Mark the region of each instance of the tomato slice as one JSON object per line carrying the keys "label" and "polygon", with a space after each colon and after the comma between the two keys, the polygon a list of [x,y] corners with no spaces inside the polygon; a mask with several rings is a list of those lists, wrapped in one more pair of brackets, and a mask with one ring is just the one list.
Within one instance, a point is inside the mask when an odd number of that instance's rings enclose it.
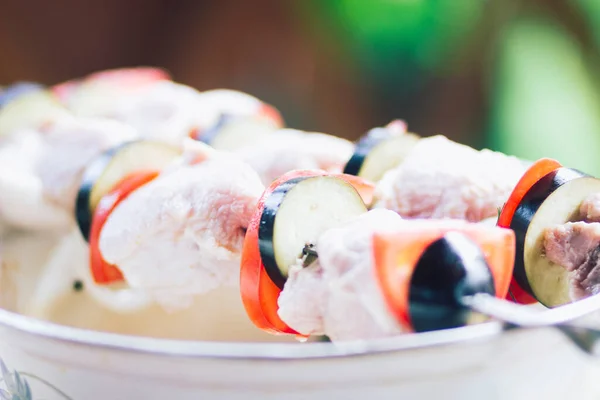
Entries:
{"label": "tomato slice", "polygon": [[135,67],[133,68],[122,68],[106,70],[93,73],[83,79],[87,82],[105,82],[117,86],[131,88],[138,88],[150,83],[171,79],[170,75],[163,69],[152,67]]}
{"label": "tomato slice", "polygon": [[269,185],[259,200],[257,207],[248,227],[245,238],[242,253],[240,273],[240,285],[242,300],[248,316],[257,327],[273,334],[299,334],[279,318],[277,302],[281,291],[271,280],[266,271],[260,255],[258,236],[260,221],[266,200],[277,187],[288,180],[300,177],[321,176],[327,173],[320,171],[297,170],[289,172],[283,175]]}
{"label": "tomato slice", "polygon": [[[535,183],[548,174],[563,166],[558,161],[547,158],[543,158],[533,163],[518,182],[500,213],[497,224],[499,227],[509,228],[515,212],[523,198]],[[508,300],[523,304],[532,304],[538,302],[535,298],[524,290],[513,277],[510,284],[510,292],[507,297]]]}
{"label": "tomato slice", "polygon": [[273,106],[266,103],[263,103],[259,109],[258,114],[261,116],[274,122],[277,127],[280,128],[284,127],[285,125],[283,118],[279,111]]}
{"label": "tomato slice", "polygon": [[543,158],[533,163],[521,178],[513,190],[506,203],[502,209],[498,219],[497,225],[503,227],[507,228],[509,227],[515,212],[523,198],[535,183],[548,174],[563,166],[558,161],[547,158]]}
{"label": "tomato slice", "polygon": [[460,223],[452,221],[427,220],[416,224],[408,223],[401,229],[397,231],[384,233],[376,233],[373,238],[373,254],[375,266],[375,273],[384,297],[389,309],[401,324],[407,329],[411,329],[411,324],[409,308],[409,293],[412,274],[424,250],[433,242],[452,230],[464,234],[480,246],[485,256],[492,273],[497,297],[504,298],[508,290],[514,264],[515,244],[514,232],[509,229],[472,224]]}
{"label": "tomato slice", "polygon": [[356,176],[347,174],[332,174],[332,176],[340,178],[344,180],[355,188],[361,197],[364,203],[368,206],[372,203],[374,195],[375,185],[371,182],[361,177]]}
{"label": "tomato slice", "polygon": [[119,182],[107,195],[103,196],[96,208],[93,215],[89,238],[90,260],[90,265],[93,278],[97,284],[108,284],[123,281],[124,279],[122,273],[117,266],[110,264],[104,260],[98,246],[99,239],[101,231],[107,219],[116,206],[138,188],[154,179],[160,173],[157,171],[141,171],[130,174]]}
{"label": "tomato slice", "polygon": [[66,103],[71,95],[76,91],[80,84],[80,81],[76,80],[71,80],[69,81],[63,82],[52,87],[51,91],[61,102]]}
{"label": "tomato slice", "polygon": [[372,192],[372,184],[354,176],[347,176],[343,174],[329,174],[325,171],[315,170],[294,170],[283,175],[269,185],[259,200],[256,210],[248,227],[245,238],[242,253],[240,273],[240,284],[242,300],[248,316],[257,327],[273,334],[293,334],[303,336],[288,326],[278,315],[278,300],[281,290],[270,278],[267,273],[261,259],[258,240],[258,232],[265,201],[278,186],[293,178],[331,175],[343,179],[350,184],[365,198]]}

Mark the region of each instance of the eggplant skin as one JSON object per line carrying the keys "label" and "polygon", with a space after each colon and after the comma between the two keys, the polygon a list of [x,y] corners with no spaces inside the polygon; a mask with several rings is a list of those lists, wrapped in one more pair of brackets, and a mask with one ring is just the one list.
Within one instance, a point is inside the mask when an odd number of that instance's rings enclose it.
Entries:
{"label": "eggplant skin", "polygon": [[388,135],[377,135],[373,134],[371,130],[364,137],[359,140],[355,147],[355,151],[347,163],[344,168],[343,173],[350,175],[358,176],[363,165],[371,150],[377,145],[392,136]]}
{"label": "eggplant skin", "polygon": [[261,216],[258,232],[258,243],[260,256],[266,272],[275,285],[283,290],[287,277],[278,266],[275,258],[274,239],[274,226],[277,213],[284,200],[286,195],[294,186],[309,177],[293,178],[279,185],[268,197],[265,202]]}
{"label": "eggplant skin", "polygon": [[368,153],[368,151],[362,151],[357,148],[350,159],[345,166],[343,172],[345,174],[351,175],[358,176],[358,175]]}
{"label": "eggplant skin", "polygon": [[534,294],[526,274],[524,259],[526,234],[533,217],[544,201],[558,188],[571,180],[590,176],[582,172],[574,169],[562,167],[546,175],[533,185],[525,195],[516,209],[510,224],[510,229],[514,230],[516,242],[516,249],[513,276],[521,288],[534,297]]}
{"label": "eggplant skin", "polygon": [[470,318],[472,311],[462,303],[464,297],[480,293],[495,295],[494,278],[483,253],[477,244],[459,232],[449,232],[441,238],[430,244],[422,254],[411,276],[408,307],[413,329],[417,332],[454,328],[466,325]]}
{"label": "eggplant skin", "polygon": [[75,204],[75,215],[80,232],[86,241],[89,241],[89,237],[94,210],[92,210],[90,202],[92,191],[97,181],[101,176],[112,159],[118,151],[133,142],[127,142],[109,149],[99,155],[85,170],[79,188]]}
{"label": "eggplant skin", "polygon": [[195,139],[204,143],[210,145],[223,128],[230,122],[234,120],[234,117],[228,114],[221,114],[216,123],[204,131],[199,134]]}
{"label": "eggplant skin", "polygon": [[9,103],[14,100],[21,96],[31,92],[42,90],[45,89],[43,85],[33,82],[17,82],[0,90],[0,110]]}

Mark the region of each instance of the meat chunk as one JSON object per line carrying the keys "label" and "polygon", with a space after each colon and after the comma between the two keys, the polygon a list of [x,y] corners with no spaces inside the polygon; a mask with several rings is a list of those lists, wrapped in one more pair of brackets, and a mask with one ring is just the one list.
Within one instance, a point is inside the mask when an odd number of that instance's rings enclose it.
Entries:
{"label": "meat chunk", "polygon": [[401,219],[396,213],[386,210],[372,210],[343,227],[329,230],[322,235],[317,242],[318,260],[304,269],[300,264],[291,266],[288,279],[279,298],[279,316],[292,328],[304,334],[326,334],[333,340],[343,340],[362,339],[391,336],[400,333],[403,329],[388,311],[374,274],[371,238],[374,232],[397,228],[402,223]]}
{"label": "meat chunk", "polygon": [[408,218],[446,218],[461,219],[476,222],[496,215],[498,208],[502,206],[526,169],[518,158],[487,150],[478,151],[467,146],[453,142],[440,135],[422,139],[418,142],[402,164],[392,170],[387,172],[377,186],[375,194],[376,201],[375,206],[391,209]]}
{"label": "meat chunk", "polygon": [[34,230],[64,230],[73,224],[73,210],[80,177],[85,167],[92,159],[103,151],[124,141],[136,138],[138,133],[132,128],[114,121],[79,118],[68,117],[57,119],[36,130],[24,130],[4,138],[0,146],[0,214],[6,224],[23,229]]}
{"label": "meat chunk", "polygon": [[344,165],[352,155],[353,149],[352,143],[344,139],[321,133],[311,133],[290,129],[283,129],[270,134],[267,139],[252,146],[245,147],[234,152],[257,171],[263,183],[267,185],[280,176],[289,171],[297,169],[318,169],[330,172],[342,172]]}
{"label": "meat chunk", "polygon": [[159,177],[135,191],[117,207],[109,217],[100,235],[99,248],[105,259],[120,268],[128,284],[133,288],[144,288],[161,305],[168,309],[188,307],[194,295],[207,292],[223,285],[235,285],[239,277],[240,252],[246,228],[264,189],[257,174],[246,164],[229,156],[219,155],[194,166],[183,166]]}
{"label": "meat chunk", "polygon": [[44,151],[35,166],[35,174],[40,177],[46,195],[49,200],[72,212],[82,173],[87,165],[96,157],[104,151],[127,141],[136,139],[139,135],[137,131],[131,127],[116,121],[88,118],[69,118],[59,120],[41,130],[44,144]]}
{"label": "meat chunk", "polygon": [[44,145],[40,136],[35,131],[27,130],[3,140],[0,149],[0,217],[3,231],[13,228],[28,230],[45,230],[60,229],[68,226],[72,218],[69,214],[58,205],[47,200],[41,180],[35,172],[36,161],[42,157]]}
{"label": "meat chunk", "polygon": [[202,100],[205,102],[206,106],[212,108],[215,113],[221,115],[250,116],[265,112],[265,103],[253,96],[243,92],[227,89],[215,89],[201,92]]}
{"label": "meat chunk", "polygon": [[546,257],[552,262],[562,266],[570,273],[571,297],[576,300],[600,293],[600,223],[571,222],[550,227],[545,231],[543,244]]}
{"label": "meat chunk", "polygon": [[72,110],[78,115],[114,119],[128,124],[136,128],[144,138],[165,141],[172,144],[177,145],[194,130],[214,124],[219,116],[213,108],[208,105],[200,92],[190,87],[169,81],[159,81],[131,90],[116,93],[112,90],[98,94],[96,89],[91,89],[89,94],[83,93],[73,99],[71,105]]}
{"label": "meat chunk", "polygon": [[600,222],[600,193],[596,193],[587,197],[582,203],[580,207],[580,212],[581,218],[588,222]]}

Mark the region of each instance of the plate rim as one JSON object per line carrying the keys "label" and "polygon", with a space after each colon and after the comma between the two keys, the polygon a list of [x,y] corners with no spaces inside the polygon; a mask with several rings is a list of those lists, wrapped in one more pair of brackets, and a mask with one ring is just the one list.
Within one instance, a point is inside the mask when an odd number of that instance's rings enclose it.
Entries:
{"label": "plate rim", "polygon": [[99,331],[68,326],[0,309],[0,326],[9,330],[40,338],[83,347],[166,357],[178,357],[198,359],[263,360],[295,360],[347,358],[397,352],[457,344],[479,340],[489,340],[499,336],[503,330],[502,324],[495,320],[465,327],[422,333],[409,333],[387,338],[330,343],[324,342],[296,343],[262,342],[205,341],[158,338]]}

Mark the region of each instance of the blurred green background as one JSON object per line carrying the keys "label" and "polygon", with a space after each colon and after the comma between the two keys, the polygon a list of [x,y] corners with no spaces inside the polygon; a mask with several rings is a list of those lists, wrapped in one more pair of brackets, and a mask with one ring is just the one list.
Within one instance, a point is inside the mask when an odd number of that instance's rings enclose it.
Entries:
{"label": "blurred green background", "polygon": [[548,156],[589,173],[600,175],[600,97],[600,0],[589,0],[271,0],[173,1],[161,0],[108,0],[101,2],[64,1],[60,3],[11,0],[0,0],[0,84],[24,78],[52,84],[96,70],[128,65],[158,65],[169,69],[178,80],[201,89],[227,87],[246,91],[278,106],[292,127],[322,131],[354,139],[371,127],[382,125],[394,118],[406,119],[411,130],[427,136],[440,133],[478,148],[487,147],[530,159]]}

